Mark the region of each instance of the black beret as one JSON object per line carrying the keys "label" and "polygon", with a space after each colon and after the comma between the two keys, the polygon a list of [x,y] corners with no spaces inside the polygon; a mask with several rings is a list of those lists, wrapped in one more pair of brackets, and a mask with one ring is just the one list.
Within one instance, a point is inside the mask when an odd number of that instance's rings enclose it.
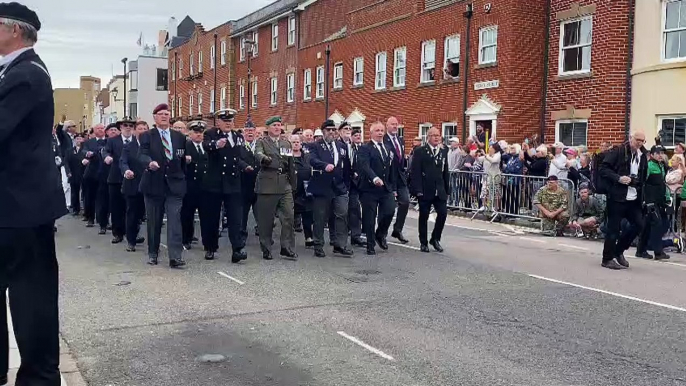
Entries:
{"label": "black beret", "polygon": [[118,129],[118,124],[116,123],[111,123],[107,125],[106,130],[106,131],[115,128],[113,129]]}
{"label": "black beret", "polygon": [[353,135],[360,134],[361,132],[362,131],[358,128],[354,128],[353,130],[352,128],[351,135]]}
{"label": "black beret", "polygon": [[9,3],[0,3],[0,18],[4,18],[23,22],[27,23],[32,26],[38,31],[40,30],[41,24],[38,17],[36,13],[27,7],[23,5],[16,2],[11,2]]}
{"label": "black beret", "polygon": [[346,127],[350,128],[350,124],[349,126],[348,122],[344,121],[339,125],[338,129],[340,130]]}
{"label": "black beret", "polygon": [[329,120],[324,121],[321,126],[321,128],[322,130],[327,129],[327,130],[336,129],[336,126],[334,121],[329,119]]}

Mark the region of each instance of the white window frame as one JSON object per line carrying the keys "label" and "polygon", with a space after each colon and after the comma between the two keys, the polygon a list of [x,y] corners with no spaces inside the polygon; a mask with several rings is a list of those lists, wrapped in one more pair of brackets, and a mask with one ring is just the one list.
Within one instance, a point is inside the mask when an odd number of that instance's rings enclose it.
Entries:
{"label": "white window frame", "polygon": [[274,107],[277,103],[278,99],[278,80],[275,76],[270,79],[271,88],[270,97],[270,105]]}
{"label": "white window frame", "polygon": [[226,64],[227,44],[226,40],[222,40],[224,41],[221,41],[220,50],[221,55],[220,60],[220,64],[223,66],[227,65]]}
{"label": "white window frame", "polygon": [[198,91],[198,95],[197,102],[198,100],[197,109],[197,114],[202,115],[203,96],[203,95],[202,91]]}
{"label": "white window frame", "polygon": [[[667,15],[667,8],[668,4],[673,3],[680,3],[680,13],[682,8],[684,5],[684,0],[664,0],[662,3],[661,36],[661,60],[666,63],[679,62],[686,61],[686,56],[682,57],[668,58],[666,56],[667,52],[666,48],[667,40],[667,33],[679,33],[686,30],[686,26],[682,27],[673,28],[668,30],[666,29]],[[681,15],[679,15],[679,20],[681,20]]]}
{"label": "white window frame", "polygon": [[273,23],[271,29],[272,33],[271,42],[271,48],[272,52],[277,51],[278,49],[279,26],[278,23]]}
{"label": "white window frame", "polygon": [[216,51],[214,43],[210,48],[210,61],[211,59],[210,65],[210,69],[214,69],[215,67],[216,55]]}
{"label": "white window frame", "polygon": [[586,143],[582,144],[565,144],[565,146],[582,146],[580,145],[588,146],[588,135],[589,131],[588,124],[588,119],[567,119],[565,120],[560,120],[556,121],[555,126],[555,142],[561,142],[560,135],[560,125],[563,124],[586,123]]}
{"label": "white window frame", "polygon": [[[498,28],[497,24],[492,26],[484,27],[479,30],[479,49],[478,62],[480,65],[487,64],[497,63],[498,34]],[[484,45],[484,41],[483,37],[485,32],[494,31],[495,31],[495,42],[492,44]],[[483,56],[484,56],[484,48],[495,47],[495,52],[493,60],[486,61]]]}
{"label": "white window frame", "polygon": [[183,58],[179,58],[179,64],[178,69],[179,71],[178,76],[180,80],[182,78],[183,62]]}
{"label": "white window frame", "polygon": [[288,46],[293,45],[295,44],[296,32],[296,20],[293,16],[288,19]]}
{"label": "white window frame", "polygon": [[178,107],[177,105],[178,111],[178,115],[179,117],[182,116],[182,101],[183,99],[180,95],[178,98]]}
{"label": "white window frame", "polygon": [[198,54],[198,74],[203,73],[204,61],[203,60],[203,51],[199,51]]}
{"label": "white window frame", "polygon": [[[353,86],[362,86],[364,83],[364,57],[358,57],[353,60]],[[357,79],[359,74],[359,80]]]}
{"label": "white window frame", "polygon": [[171,99],[171,111],[172,117],[176,112],[176,98],[174,97],[172,98]]}
{"label": "white window frame", "polygon": [[252,51],[252,57],[256,57],[258,55],[259,51],[259,36],[258,31],[253,31],[253,37],[252,42],[253,40]]}
{"label": "white window frame", "polygon": [[245,85],[242,83],[242,79],[241,82],[239,86],[239,109],[241,110],[245,109]]}
{"label": "white window frame", "polygon": [[339,90],[343,88],[343,63],[337,63],[334,65],[333,84],[333,88],[337,90]]}
{"label": "white window frame", "polygon": [[174,62],[172,62],[172,81],[176,79],[176,63]]}
{"label": "white window frame", "polygon": [[325,77],[324,66],[318,66],[316,69],[316,88],[315,92],[316,92],[315,98],[318,99],[322,99],[324,98],[325,90]]}
{"label": "white window frame", "polygon": [[[422,42],[421,51],[421,62],[420,83],[428,83],[435,82],[436,78],[436,40],[433,39]],[[427,47],[433,46],[433,58],[427,57]],[[433,71],[433,79],[430,79],[427,72],[424,71]]]}
{"label": "white window frame", "polygon": [[215,111],[215,89],[213,88],[210,93],[210,113],[214,113]]}
{"label": "white window frame", "polygon": [[290,103],[294,102],[295,96],[295,73],[290,73],[288,74],[287,75],[287,102]]}
{"label": "white window frame", "polygon": [[220,110],[222,110],[226,108],[227,107],[226,104],[227,88],[226,87],[222,87],[221,89],[220,98]]}
{"label": "white window frame", "polygon": [[422,140],[422,144],[426,144],[426,139],[428,135],[428,131],[432,128],[433,128],[433,124],[431,123],[426,122],[424,123],[419,124],[419,129],[418,133]]}
{"label": "white window frame", "polygon": [[189,116],[192,116],[193,114],[194,100],[194,96],[192,92],[189,95]]}
{"label": "white window frame", "polygon": [[[387,68],[387,52],[383,51],[385,52],[380,52],[376,54],[375,59],[375,83],[374,81],[375,90],[382,90],[386,88]],[[380,66],[381,57],[383,60],[383,66]]]}
{"label": "white window frame", "polygon": [[[446,37],[444,41],[444,73],[446,78],[451,78],[456,79],[460,77],[462,68],[461,63],[461,40],[459,34],[455,34]],[[456,59],[459,69],[457,77],[450,76],[447,71],[448,67],[448,64],[451,59]],[[452,39],[457,41],[457,51],[456,56],[449,56],[449,43]]]}
{"label": "white window frame", "polygon": [[[457,137],[458,133],[458,126],[457,122],[443,122],[442,124],[441,131],[444,143],[447,144],[450,138],[454,136]],[[455,126],[455,134],[450,134],[449,136],[446,132],[446,129],[451,126]]]}
{"label": "white window frame", "polygon": [[243,62],[245,60],[246,56],[246,43],[247,39],[245,37],[241,37],[240,42],[240,48],[239,61]]}
{"label": "white window frame", "polygon": [[[406,47],[399,47],[394,50],[394,62],[393,83],[393,87],[402,87],[406,86],[406,79],[407,55],[407,51]],[[401,52],[404,56],[404,63],[400,66],[399,59],[399,55]]]}
{"label": "white window frame", "polygon": [[253,81],[252,84],[251,107],[256,109],[258,106],[258,83],[255,81]]}
{"label": "white window frame", "polygon": [[194,67],[195,66],[194,59],[194,54],[191,52],[189,56],[190,70],[190,76],[192,76],[195,74]]}
{"label": "white window frame", "polygon": [[[666,120],[686,119],[686,114],[682,115],[672,115],[658,116],[658,120],[656,133],[659,135],[662,130],[663,121]],[[676,147],[676,143],[669,145],[671,144],[664,144],[664,142],[663,141],[663,146],[667,149],[673,149]]]}
{"label": "white window frame", "polygon": [[310,101],[312,98],[312,76],[311,69],[306,69],[303,73],[303,100],[306,101]]}
{"label": "white window frame", "polygon": [[[568,49],[591,47],[592,52],[593,35],[593,16],[587,16],[585,17],[566,20],[560,23],[559,54],[558,71],[558,75],[569,75],[589,73],[591,72],[592,61],[592,53],[589,59],[589,68],[585,69],[568,71],[564,71],[564,51]],[[564,41],[565,25],[578,22],[582,23],[587,19],[591,24],[591,43],[582,43],[567,47],[563,47]]]}

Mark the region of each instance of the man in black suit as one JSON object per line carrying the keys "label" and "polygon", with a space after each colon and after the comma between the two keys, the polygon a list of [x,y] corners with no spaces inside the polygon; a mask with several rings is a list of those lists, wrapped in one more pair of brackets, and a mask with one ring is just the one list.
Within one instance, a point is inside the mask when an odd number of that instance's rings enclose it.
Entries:
{"label": "man in black suit", "polygon": [[244,249],[245,241],[241,233],[242,215],[243,211],[242,206],[243,197],[241,191],[241,173],[245,171],[251,172],[255,169],[244,161],[246,151],[244,137],[234,129],[234,118],[237,112],[231,108],[216,112],[218,127],[206,130],[204,134],[203,146],[208,154],[208,161],[207,172],[203,182],[204,191],[207,192],[207,211],[210,221],[210,226],[202,236],[205,249],[205,259],[213,260],[218,249],[218,238],[217,223],[219,225],[222,203],[224,207],[227,220],[229,238],[232,246],[232,264],[248,258]]}
{"label": "man in black suit", "polygon": [[72,212],[74,216],[78,216],[81,210],[81,203],[80,196],[84,170],[85,168],[82,162],[85,157],[85,152],[83,148],[83,144],[84,140],[82,136],[78,135],[74,137],[75,147],[67,151],[65,164],[67,169],[67,176],[70,186],[70,193]]}
{"label": "man in black suit", "polygon": [[112,166],[104,161],[104,150],[108,143],[118,137],[120,134],[117,123],[112,123],[107,126],[106,131],[107,138],[103,147],[100,151],[99,157],[98,186],[96,201],[96,220],[100,228],[98,235],[106,235],[110,222],[110,207],[109,186],[108,179]]}
{"label": "man in black suit", "polygon": [[[410,177],[412,194],[418,198],[419,208],[419,236],[422,252],[429,253],[429,243],[439,252],[444,252],[440,242],[447,217],[447,200],[450,189],[449,188],[450,175],[448,165],[447,148],[440,148],[441,134],[437,128],[431,128],[427,136],[427,144],[414,151],[412,167]],[[432,205],[436,211],[437,217],[431,239],[427,240],[428,220]]]}
{"label": "man in black suit", "polygon": [[314,252],[317,257],[326,257],[324,250],[324,226],[328,223],[331,211],[335,217],[335,224],[331,239],[334,253],[350,258],[354,252],[347,246],[348,224],[347,218],[348,202],[348,188],[346,181],[349,176],[350,170],[348,155],[348,151],[344,143],[336,140],[338,130],[332,120],[327,120],[322,125],[323,138],[318,140],[309,150],[310,164],[314,171],[309,183],[308,190],[313,196],[313,205],[314,225],[313,229],[314,243]]}
{"label": "man in black suit", "polygon": [[82,163],[85,167],[83,180],[84,202],[84,216],[87,222],[87,227],[93,227],[96,216],[96,204],[98,193],[99,179],[98,181],[101,161],[101,151],[106,143],[105,127],[101,124],[93,126],[93,131],[94,137],[84,142],[85,157]]}
{"label": "man in black suit", "polygon": [[348,210],[348,227],[350,231],[351,239],[351,245],[362,247],[366,246],[366,242],[362,238],[361,207],[360,203],[359,178],[359,174],[356,169],[358,161],[357,156],[362,143],[361,130],[356,128],[351,131],[349,147],[350,165],[350,179]]}
{"label": "man in black suit", "polygon": [[170,114],[168,105],[160,104],[153,111],[154,118],[156,125],[151,130],[142,134],[140,138],[139,160],[146,168],[141,178],[140,189],[144,196],[147,217],[148,251],[148,265],[158,265],[161,230],[165,212],[167,215],[167,240],[170,268],[181,268],[187,264],[183,259],[182,234],[180,213],[183,199],[187,189],[185,175],[186,137],[181,133],[170,129]]}
{"label": "man in black suit", "polygon": [[[51,136],[54,114],[54,99],[50,76],[43,62],[33,49],[41,24],[35,12],[17,3],[0,3],[0,57],[0,166],[0,206],[0,291],[2,300],[8,288],[9,304],[22,363],[17,374],[16,385],[59,386],[58,264],[56,255],[54,221],[67,213],[64,195],[56,168]],[[6,384],[8,350],[6,318],[0,321],[4,326],[0,343],[4,368],[0,370],[0,384]]]}
{"label": "man in black suit", "polygon": [[[202,188],[204,178],[207,172],[207,164],[208,156],[202,146],[203,134],[208,125],[202,121],[193,121],[188,123],[189,139],[186,144],[186,171],[187,191],[183,201],[183,205],[181,210],[182,232],[182,242],[185,250],[191,250],[194,236],[194,222],[196,210],[199,214],[201,225],[207,226],[211,223],[207,222],[208,214],[205,209],[206,203]],[[215,222],[212,227],[217,230],[217,223]]]}
{"label": "man in black suit", "polygon": [[[257,195],[255,192],[255,186],[257,175],[259,171],[259,164],[254,154],[256,137],[256,130],[252,123],[248,121],[249,127],[244,128],[243,133],[245,141],[246,152],[245,157],[245,162],[254,169],[251,171],[243,171],[241,183],[243,199],[243,208],[241,229],[241,233],[244,239],[244,243],[247,241],[248,233],[247,227],[249,214],[252,209],[254,219],[257,224],[257,218],[255,212],[255,204],[257,200]],[[257,226],[255,226],[255,231],[257,235]]]}
{"label": "man in black suit", "polygon": [[122,192],[123,172],[120,168],[120,160],[124,148],[134,140],[133,131],[136,121],[130,118],[125,118],[117,124],[121,134],[115,137],[109,138],[103,150],[104,163],[110,167],[107,179],[108,186],[109,206],[112,223],[112,231],[113,237],[112,244],[117,244],[123,242],[126,229],[125,225],[126,211],[126,203],[125,198]]}
{"label": "man in black suit", "polygon": [[[392,221],[395,208],[393,197],[396,187],[392,167],[394,157],[383,144],[384,132],[384,127],[381,122],[373,123],[370,129],[371,141],[360,147],[357,157],[357,170],[360,179],[359,184],[361,195],[363,229],[367,239],[367,255],[375,255],[375,241],[384,250],[388,249],[386,238]],[[374,227],[377,220],[378,211],[378,226],[375,232]]]}
{"label": "man in black suit", "polygon": [[396,190],[394,194],[397,204],[397,214],[395,223],[393,226],[392,236],[404,244],[409,242],[402,233],[409,209],[410,200],[409,191],[407,184],[407,160],[405,156],[405,150],[404,139],[398,135],[399,127],[399,123],[396,117],[391,117],[387,119],[386,128],[386,134],[383,140],[389,152],[394,156],[392,170],[396,184]]}
{"label": "man in black suit", "polygon": [[122,192],[126,201],[126,220],[125,229],[127,244],[127,252],[136,252],[136,245],[144,242],[145,238],[138,236],[140,231],[140,225],[145,215],[145,207],[143,195],[140,191],[140,182],[146,166],[140,162],[138,155],[140,147],[140,141],[141,135],[149,130],[147,122],[141,121],[137,121],[134,134],[135,137],[129,144],[124,147],[119,164],[119,169],[123,172]]}

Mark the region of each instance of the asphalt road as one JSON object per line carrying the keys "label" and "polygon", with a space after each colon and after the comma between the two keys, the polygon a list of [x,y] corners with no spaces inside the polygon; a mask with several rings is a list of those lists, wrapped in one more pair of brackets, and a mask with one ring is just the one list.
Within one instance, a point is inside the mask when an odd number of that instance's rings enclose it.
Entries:
{"label": "asphalt road", "polygon": [[614,273],[599,266],[601,244],[520,234],[506,227],[452,219],[442,239],[446,253],[419,253],[415,220],[409,218],[405,233],[413,241],[407,246],[391,245],[390,250],[369,259],[360,248],[352,260],[338,257],[315,258],[311,250],[299,249],[300,261],[262,261],[255,236],[249,237],[249,260],[239,265],[231,264],[226,246],[218,261],[204,262],[199,246],[185,254],[189,265],[182,271],[146,266],[143,251],[131,255],[79,221],[69,217],[59,221],[58,252],[61,265],[61,331],[89,385],[231,385],[329,385],[333,386],[522,385],[560,386],[567,385],[686,385],[686,259],[676,258],[667,263],[631,259],[632,269]]}

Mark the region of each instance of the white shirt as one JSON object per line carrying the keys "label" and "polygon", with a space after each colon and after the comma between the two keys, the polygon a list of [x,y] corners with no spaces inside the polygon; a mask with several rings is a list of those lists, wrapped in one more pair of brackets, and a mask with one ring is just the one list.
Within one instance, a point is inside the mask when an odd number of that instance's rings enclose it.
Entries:
{"label": "white shirt", "polygon": [[567,179],[568,175],[568,169],[566,166],[567,158],[564,154],[560,154],[555,156],[550,164],[548,176],[556,175],[560,179]]}
{"label": "white shirt", "polygon": [[6,66],[10,64],[18,57],[23,53],[29,50],[33,49],[33,47],[26,47],[16,50],[9,54],[4,56],[5,57],[0,58],[0,66]]}
{"label": "white shirt", "polygon": [[386,156],[386,154],[382,148],[380,147],[384,145],[382,144],[377,142],[373,140],[372,141],[372,142],[375,146],[381,155],[384,160]]}
{"label": "white shirt", "polygon": [[[631,175],[637,176],[639,172],[640,161],[642,156],[641,150],[640,149],[635,152],[632,156],[630,170]],[[636,188],[629,185],[626,198],[627,201],[635,201],[638,197]]]}
{"label": "white shirt", "polygon": [[336,147],[335,141],[330,142],[332,143],[327,143],[327,146],[331,146],[331,147],[333,151],[334,162],[334,166],[336,166],[338,165],[339,157],[338,151]]}
{"label": "white shirt", "polygon": [[196,149],[200,155],[202,155],[204,154],[204,150],[202,146],[202,142],[198,143],[193,142],[193,143],[196,148]]}
{"label": "white shirt", "polygon": [[132,142],[133,138],[133,136],[126,137],[122,135],[122,140],[124,144],[127,144],[127,140],[129,143]]}

